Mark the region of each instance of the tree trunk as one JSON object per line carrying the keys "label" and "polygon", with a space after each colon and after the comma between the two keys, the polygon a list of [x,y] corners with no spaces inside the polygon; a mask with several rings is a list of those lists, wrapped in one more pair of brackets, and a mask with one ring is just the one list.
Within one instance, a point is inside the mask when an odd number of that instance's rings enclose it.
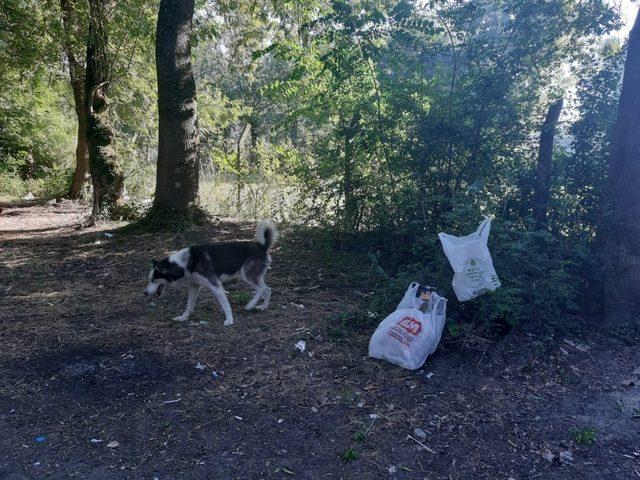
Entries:
{"label": "tree trunk", "polygon": [[551,180],[554,140],[556,128],[563,105],[563,99],[559,99],[550,105],[544,122],[541,130],[537,170],[535,180],[535,187],[533,205],[533,210],[536,230],[545,229],[547,225],[547,216],[551,185]]}
{"label": "tree trunk", "polygon": [[89,27],[87,49],[85,83],[85,112],[87,120],[87,141],[93,188],[93,202],[92,221],[102,218],[117,218],[119,210],[123,203],[124,179],[123,173],[118,163],[113,145],[114,133],[109,121],[107,96],[110,77],[110,65],[108,55],[108,43],[107,22],[115,4],[114,0],[89,0]]}
{"label": "tree trunk", "polygon": [[149,215],[153,217],[163,217],[171,223],[178,221],[199,222],[206,218],[199,206],[198,190],[200,165],[198,159],[199,138],[197,124],[197,110],[195,82],[191,60],[191,41],[194,0],[161,0],[158,15],[156,43],[156,64],[158,83],[159,134],[156,189],[153,208]]}
{"label": "tree trunk", "polygon": [[357,227],[358,206],[355,194],[354,162],[355,148],[354,140],[358,132],[358,126],[361,116],[357,111],[352,117],[349,123],[344,129],[343,175],[344,213],[344,222],[347,229],[352,230]]}
{"label": "tree trunk", "polygon": [[614,325],[635,321],[640,323],[640,12],[629,35],[626,60],[617,118],[613,133],[611,162],[604,194],[605,208],[599,234],[603,246],[604,308],[605,324]]}
{"label": "tree trunk", "polygon": [[84,65],[73,50],[72,39],[78,27],[78,14],[72,0],[60,0],[65,39],[64,48],[69,65],[70,81],[73,93],[75,110],[78,121],[75,170],[69,192],[68,197],[74,199],[79,198],[83,186],[87,178],[89,167],[88,150],[86,137],[87,127],[87,120],[85,110],[85,82]]}

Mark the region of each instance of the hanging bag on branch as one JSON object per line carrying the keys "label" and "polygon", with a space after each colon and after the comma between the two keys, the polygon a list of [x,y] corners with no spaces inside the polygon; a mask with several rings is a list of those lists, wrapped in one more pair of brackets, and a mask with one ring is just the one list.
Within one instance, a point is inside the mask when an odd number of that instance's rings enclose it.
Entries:
{"label": "hanging bag on branch", "polygon": [[496,290],[501,284],[495,271],[487,244],[492,219],[486,218],[475,232],[466,236],[458,237],[444,233],[439,233],[439,237],[446,255],[454,271],[452,285],[458,300],[462,302],[473,299],[486,292]]}

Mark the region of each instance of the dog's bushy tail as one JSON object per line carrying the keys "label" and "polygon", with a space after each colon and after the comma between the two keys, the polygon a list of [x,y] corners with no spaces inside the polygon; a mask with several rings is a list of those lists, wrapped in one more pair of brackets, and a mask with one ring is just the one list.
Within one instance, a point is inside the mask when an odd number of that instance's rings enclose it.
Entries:
{"label": "dog's bushy tail", "polygon": [[277,231],[275,225],[269,221],[263,220],[258,223],[256,230],[256,236],[257,242],[264,246],[267,250],[275,243],[277,236]]}

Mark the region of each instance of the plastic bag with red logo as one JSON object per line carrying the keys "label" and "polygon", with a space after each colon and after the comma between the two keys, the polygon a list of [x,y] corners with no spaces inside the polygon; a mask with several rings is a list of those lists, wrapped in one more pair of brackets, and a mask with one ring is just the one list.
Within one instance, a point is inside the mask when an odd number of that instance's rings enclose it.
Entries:
{"label": "plastic bag with red logo", "polygon": [[428,306],[425,313],[415,308],[401,308],[395,311],[382,321],[371,338],[369,345],[369,356],[374,358],[383,359],[407,369],[414,370],[420,368],[429,356],[435,351],[440,340],[446,317],[446,299],[433,292],[430,296]]}

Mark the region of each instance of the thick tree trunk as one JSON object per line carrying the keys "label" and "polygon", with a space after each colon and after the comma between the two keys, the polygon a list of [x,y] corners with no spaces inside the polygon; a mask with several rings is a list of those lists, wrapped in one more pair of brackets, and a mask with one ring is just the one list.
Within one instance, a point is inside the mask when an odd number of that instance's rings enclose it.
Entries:
{"label": "thick tree trunk", "polygon": [[551,186],[551,180],[554,140],[556,128],[563,105],[563,99],[559,99],[550,105],[544,122],[541,130],[537,168],[535,182],[533,208],[536,229],[545,229],[547,225],[547,217]]}
{"label": "thick tree trunk", "polygon": [[72,0],[60,0],[65,38],[64,47],[69,66],[70,80],[74,98],[74,105],[78,123],[76,153],[76,162],[74,174],[68,195],[69,198],[75,199],[79,198],[83,186],[87,178],[89,167],[88,150],[86,137],[87,123],[85,108],[85,97],[84,93],[85,83],[84,65],[73,50],[72,39],[78,27],[78,13]]}
{"label": "thick tree trunk", "polygon": [[599,234],[604,249],[602,253],[604,284],[604,308],[605,322],[610,325],[620,324],[635,321],[640,323],[640,12],[629,35],[623,81],[612,145],[612,154],[607,184],[605,191],[605,210]]}
{"label": "thick tree trunk", "polygon": [[197,111],[195,82],[191,60],[191,47],[192,19],[194,11],[194,0],[161,0],[158,17],[156,40],[156,63],[158,83],[159,136],[156,189],[153,208],[149,215],[153,217],[163,217],[172,222],[198,222],[204,219],[204,215],[199,206],[198,190],[200,165],[198,159],[199,138],[197,124]]}
{"label": "thick tree trunk", "polygon": [[89,0],[89,8],[90,16],[87,49],[85,83],[85,112],[87,120],[87,141],[89,156],[89,162],[93,187],[93,206],[92,217],[93,221],[103,218],[117,218],[119,209],[123,205],[124,178],[123,173],[117,162],[115,151],[113,146],[114,134],[109,122],[107,96],[110,77],[110,65],[108,55],[108,44],[107,23],[115,2],[111,0]]}

